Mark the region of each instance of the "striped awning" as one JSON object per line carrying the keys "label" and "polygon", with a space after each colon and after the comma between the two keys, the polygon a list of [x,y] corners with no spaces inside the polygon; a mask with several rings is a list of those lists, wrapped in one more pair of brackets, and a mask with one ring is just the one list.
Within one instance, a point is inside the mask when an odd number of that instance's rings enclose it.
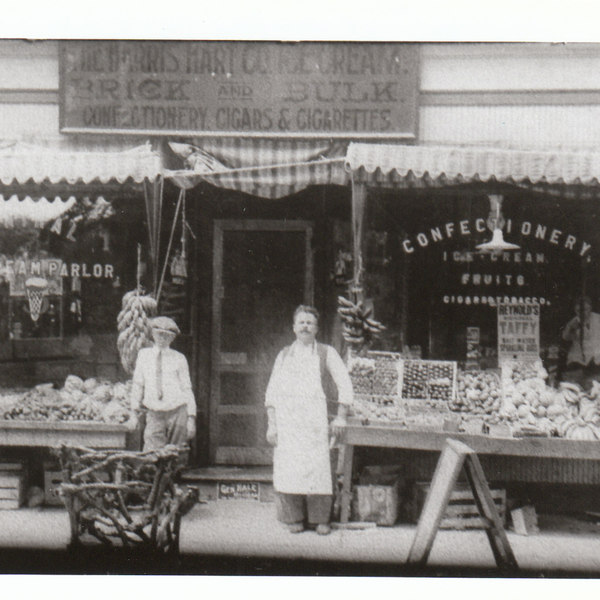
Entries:
{"label": "striped awning", "polygon": [[578,152],[549,152],[457,147],[441,147],[350,143],[346,158],[346,168],[352,172],[355,181],[383,187],[407,187],[440,186],[479,182],[502,182],[512,184],[534,186],[600,186],[600,153]]}
{"label": "striped awning", "polygon": [[236,190],[260,197],[274,199],[287,196],[313,185],[322,185],[326,184],[345,185],[350,181],[344,166],[347,145],[336,142],[268,139],[239,139],[227,138],[194,140],[194,144],[171,144],[171,149],[183,159],[187,168],[165,171],[165,176],[181,188],[189,189],[203,181],[219,187]]}
{"label": "striped awning", "polygon": [[29,196],[21,197],[14,195],[6,197],[0,193],[0,227],[29,226],[42,228],[46,223],[55,219],[67,211],[77,202],[75,196],[49,198],[42,196],[35,199]]}
{"label": "striped awning", "polygon": [[149,143],[126,150],[78,150],[17,143],[0,149],[0,182],[6,186],[24,184],[30,182],[37,184],[55,184],[64,183],[73,184],[106,183],[115,181],[121,184],[129,180],[139,184],[145,180],[151,180],[160,175],[162,171],[162,163],[160,155],[152,150]]}

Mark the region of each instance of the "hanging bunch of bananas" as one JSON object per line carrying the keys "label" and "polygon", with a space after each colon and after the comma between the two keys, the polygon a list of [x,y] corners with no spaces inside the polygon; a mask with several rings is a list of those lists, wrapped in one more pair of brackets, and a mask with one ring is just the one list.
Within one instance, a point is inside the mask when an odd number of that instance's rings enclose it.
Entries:
{"label": "hanging bunch of bananas", "polygon": [[369,345],[373,339],[383,332],[386,328],[381,323],[370,318],[372,314],[372,308],[366,308],[362,302],[354,303],[348,299],[342,296],[338,296],[338,311],[343,323],[343,337],[346,342],[358,348]]}
{"label": "hanging bunch of bananas", "polygon": [[152,345],[152,338],[150,320],[157,312],[157,302],[152,296],[140,294],[137,289],[126,293],[122,300],[122,308],[117,318],[117,326],[118,332],[117,345],[122,365],[127,373],[132,374],[134,370],[138,352],[141,348]]}

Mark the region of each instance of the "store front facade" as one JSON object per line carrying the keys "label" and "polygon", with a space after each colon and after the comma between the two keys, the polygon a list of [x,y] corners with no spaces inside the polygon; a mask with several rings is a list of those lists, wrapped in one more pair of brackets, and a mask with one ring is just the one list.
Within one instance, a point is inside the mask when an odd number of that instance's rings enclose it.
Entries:
{"label": "store front facade", "polygon": [[[174,311],[184,335],[180,343],[191,365],[199,416],[195,464],[269,465],[271,455],[264,439],[263,391],[276,354],[291,338],[291,315],[297,303],[313,302],[322,313],[321,338],[344,351],[336,296],[347,294],[356,260],[352,214],[354,192],[363,185],[366,199],[362,251],[365,293],[387,330],[371,347],[382,351],[409,352],[425,358],[467,362],[467,346],[481,368],[498,366],[498,325],[494,306],[504,297],[543,302],[537,345],[542,356],[559,364],[560,329],[572,313],[572,301],[581,291],[596,294],[595,170],[577,164],[565,167],[575,150],[589,157],[596,134],[600,102],[593,91],[600,54],[590,44],[571,49],[537,45],[425,44],[339,45],[229,43],[66,42],[44,55],[62,75],[46,85],[44,110],[56,110],[48,120],[61,143],[108,154],[117,146],[132,148],[145,139],[160,158],[160,184],[152,187],[157,171],[125,181],[103,177],[77,182],[78,197],[102,195],[121,211],[113,221],[113,262],[64,256],[67,263],[86,264],[88,298],[97,298],[101,283],[93,278],[95,264],[128,263],[117,269],[122,287],[110,287],[112,312],[103,311],[108,323],[117,314],[119,296],[136,285],[137,243],[143,244],[147,289],[156,292],[162,280],[162,311]],[[500,199],[503,235],[520,248],[498,256],[478,254],[477,245],[489,241],[494,214],[492,197]],[[415,155],[396,160],[398,150],[436,147],[435,159]],[[507,152],[489,170],[484,149],[503,147]],[[172,259],[183,254],[186,277],[177,279]],[[524,147],[536,154],[529,164],[518,156]],[[114,347],[111,376],[121,377]],[[474,151],[470,158],[455,158],[465,147]],[[64,178],[61,198],[67,198],[69,178]],[[577,61],[580,75],[564,67]],[[360,141],[368,142],[361,152],[351,150]],[[71,268],[64,287],[72,293]],[[131,84],[123,91],[118,73]],[[12,183],[2,193],[12,195]]]}

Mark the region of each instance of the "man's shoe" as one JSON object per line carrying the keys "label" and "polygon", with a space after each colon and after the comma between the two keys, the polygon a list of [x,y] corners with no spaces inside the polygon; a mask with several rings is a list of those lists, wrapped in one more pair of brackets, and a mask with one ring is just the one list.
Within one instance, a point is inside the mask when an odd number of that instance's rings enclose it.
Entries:
{"label": "man's shoe", "polygon": [[319,535],[329,535],[331,531],[331,528],[329,524],[318,524],[316,528],[316,533]]}
{"label": "man's shoe", "polygon": [[301,523],[290,523],[292,524],[287,524],[287,527],[290,533],[294,533],[294,534],[303,532],[304,530],[304,525]]}

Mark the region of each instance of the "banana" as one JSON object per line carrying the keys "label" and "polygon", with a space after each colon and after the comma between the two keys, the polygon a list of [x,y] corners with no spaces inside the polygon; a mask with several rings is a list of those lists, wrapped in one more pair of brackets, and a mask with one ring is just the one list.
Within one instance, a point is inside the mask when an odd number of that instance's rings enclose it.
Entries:
{"label": "banana", "polygon": [[367,320],[373,313],[373,309],[371,308],[367,308],[369,309],[365,309],[361,310],[361,317],[363,320]]}
{"label": "banana", "polygon": [[354,308],[357,306],[349,300],[343,296],[338,296],[338,305],[350,308]]}
{"label": "banana", "polygon": [[137,292],[135,290],[127,292],[123,297],[122,300],[122,308],[126,308],[131,300],[137,295]]}

